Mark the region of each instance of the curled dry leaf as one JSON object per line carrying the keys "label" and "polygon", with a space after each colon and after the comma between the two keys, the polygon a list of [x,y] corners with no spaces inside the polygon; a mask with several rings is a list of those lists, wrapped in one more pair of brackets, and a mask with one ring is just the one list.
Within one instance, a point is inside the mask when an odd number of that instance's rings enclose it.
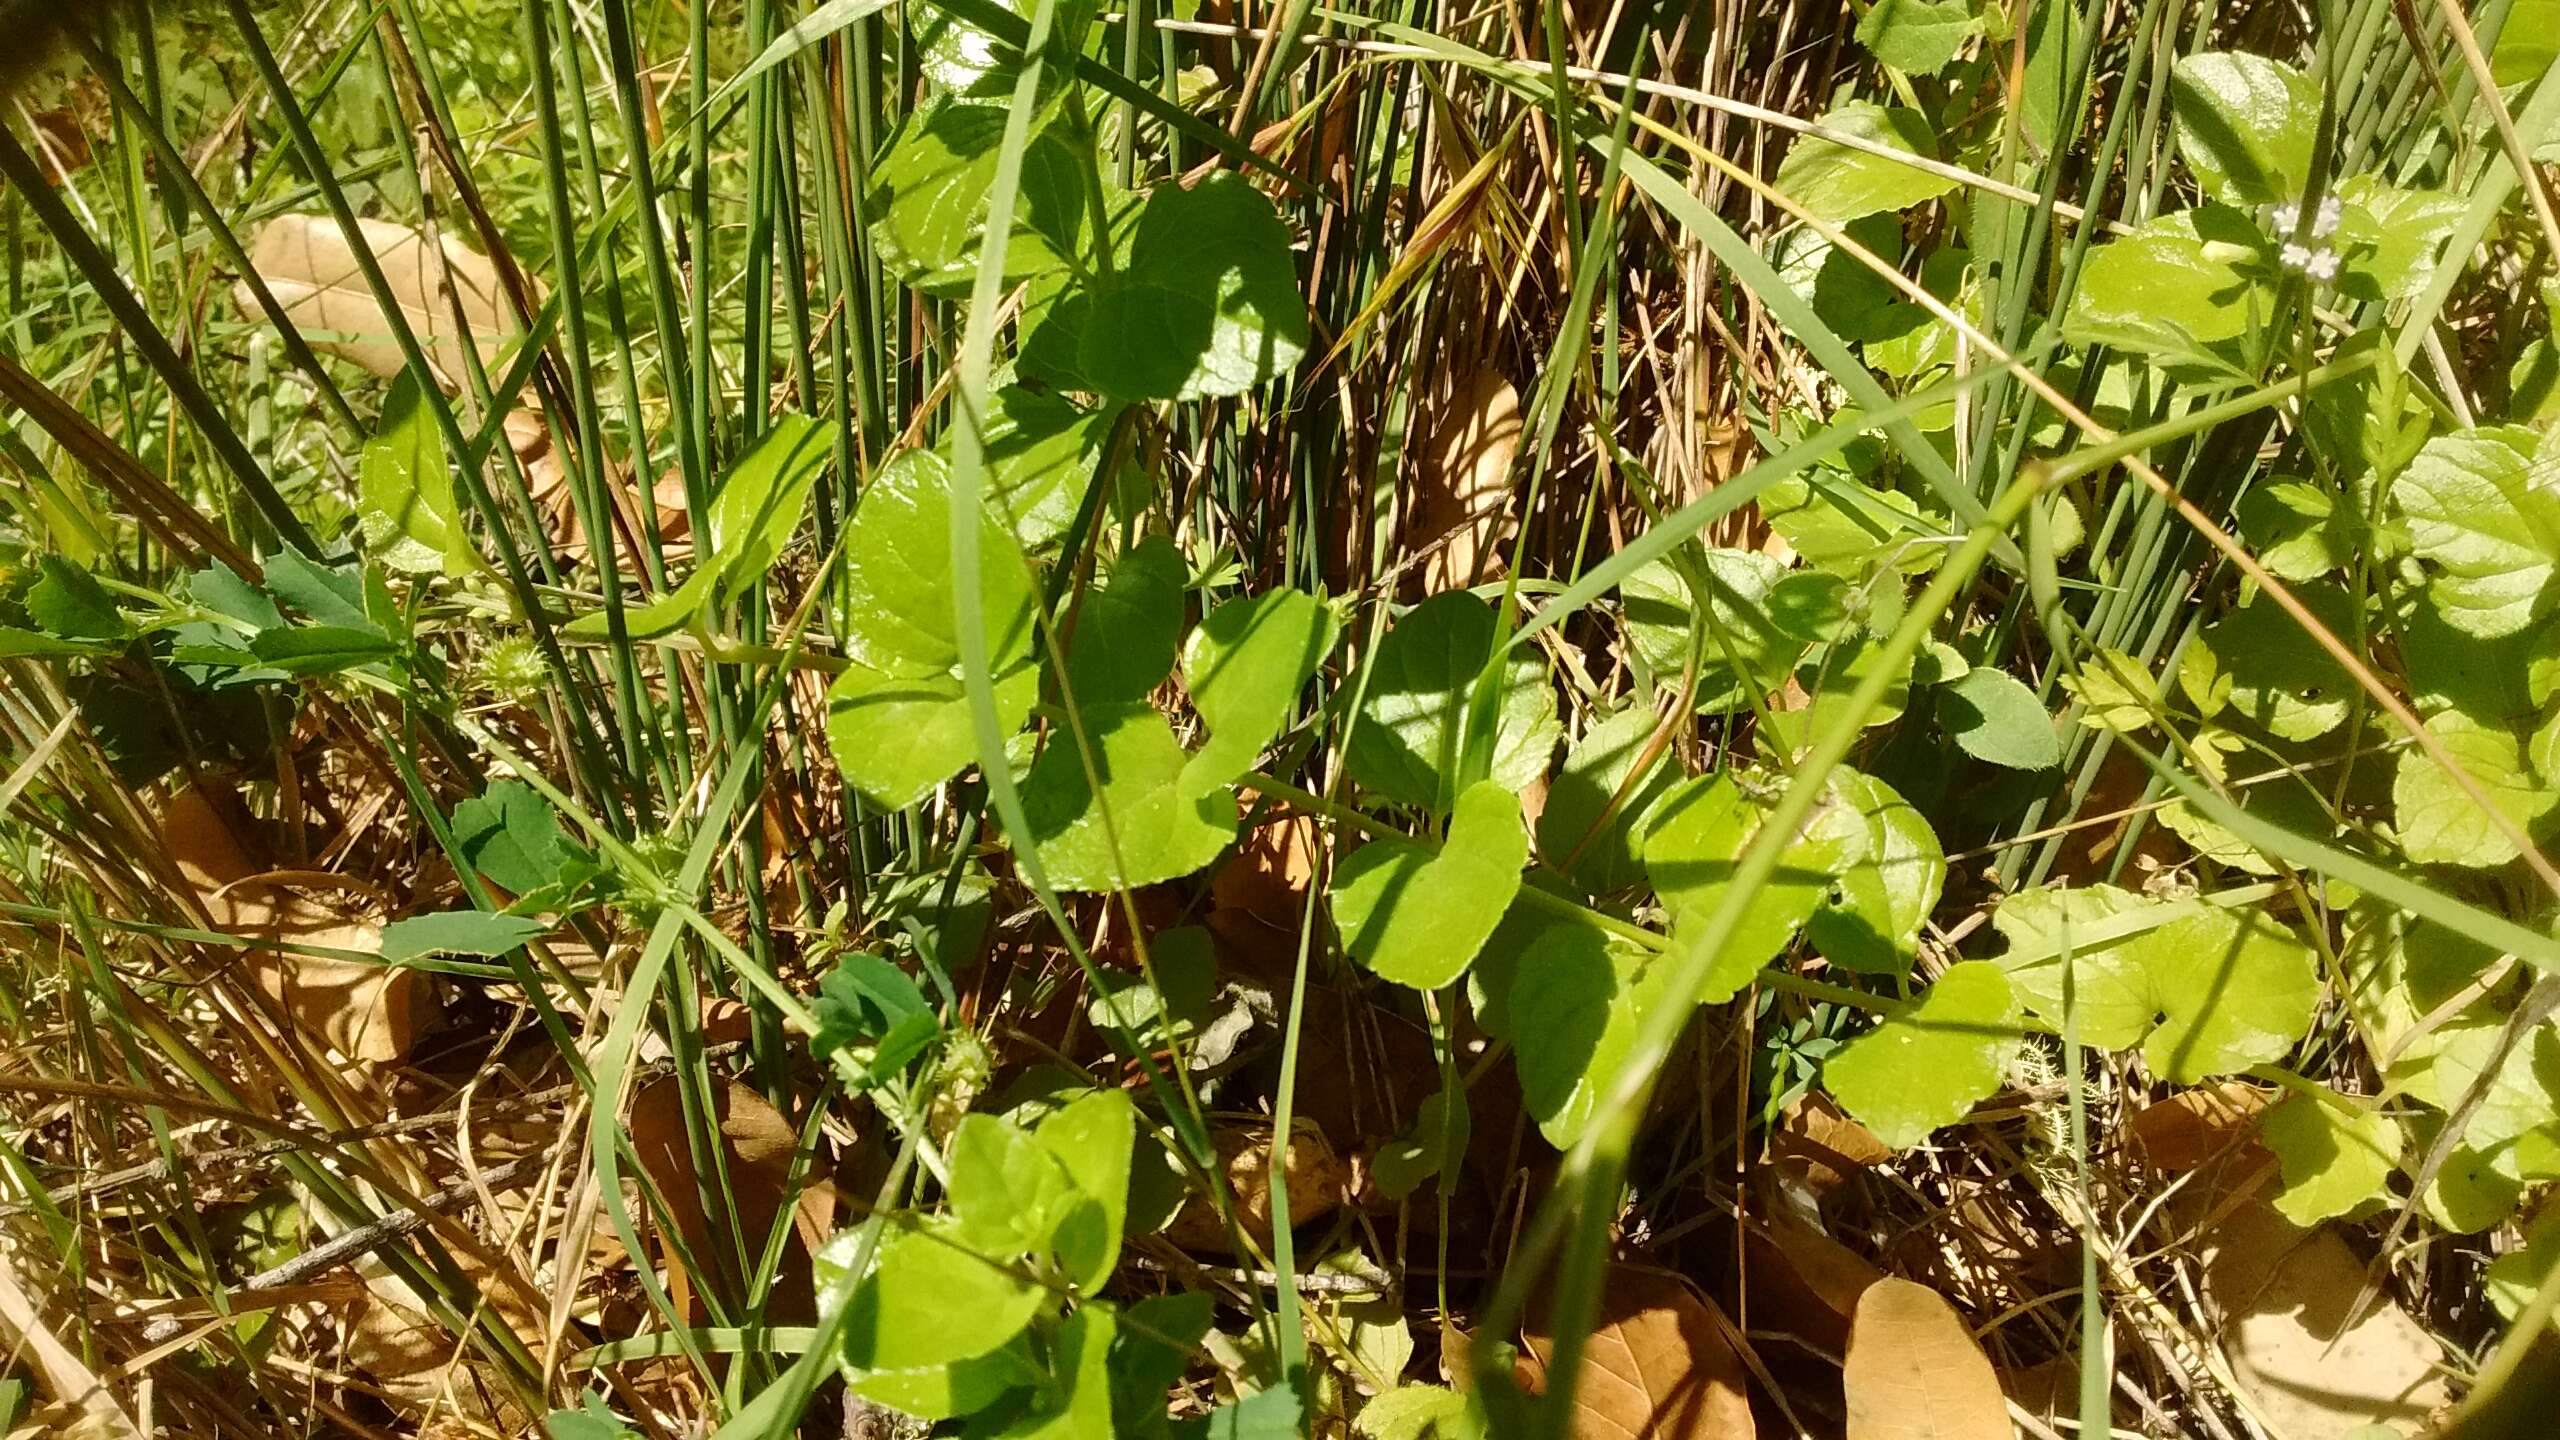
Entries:
{"label": "curled dry leaf", "polygon": [[1760,1219],[1746,1231],[1743,1252],[1747,1307],[1743,1318],[1754,1333],[1773,1332],[1796,1337],[1826,1357],[1838,1357],[1847,1346],[1853,1312],[1865,1290],[1883,1277],[1867,1259],[1778,1205],[1763,1206]]}
{"label": "curled dry leaf", "polygon": [[[387,220],[361,219],[358,230],[383,271],[391,297],[418,340],[440,385],[457,391],[466,373],[463,345],[476,344],[483,366],[494,367],[516,332],[491,261],[442,234],[433,246],[420,231]],[[288,213],[262,226],[248,247],[251,264],[313,349],[345,358],[386,379],[406,368],[401,349],[343,230],[329,217]],[[264,316],[252,290],[237,283],[233,299],[253,319]]]}
{"label": "curled dry leaf", "polygon": [[2365,1281],[2366,1264],[2333,1227],[2299,1229],[2261,1200],[2246,1199],[2204,1232],[2202,1297],[2218,1328],[2221,1348],[2251,1413],[2274,1440],[2330,1440],[2376,1423],[2412,1435],[2453,1398],[2443,1376],[2444,1350],[2410,1314],[2387,1296],[2377,1297],[2351,1325],[2348,1320]]}
{"label": "curled dry leaf", "polygon": [[[1257,1243],[1267,1247],[1273,1235],[1269,1166],[1275,1132],[1267,1125],[1218,1126],[1212,1137],[1233,1198],[1238,1222]],[[1352,1186],[1352,1172],[1320,1129],[1303,1123],[1295,1128],[1284,1157],[1282,1176],[1287,1194],[1289,1223],[1294,1227],[1337,1209]],[[1164,1232],[1174,1243],[1190,1250],[1226,1253],[1234,1251],[1233,1239],[1209,1195],[1192,1194]]]}
{"label": "curled dry leaf", "polygon": [[[1734,1343],[1735,1332],[1714,1305],[1676,1275],[1622,1264],[1606,1275],[1594,1327],[1585,1342],[1581,1374],[1574,1390],[1570,1435],[1576,1440],[1751,1440],[1756,1431],[1748,1396],[1748,1371]],[[1555,1343],[1549,1334],[1525,1335],[1525,1350],[1534,1367],[1533,1387],[1539,1389]]]}
{"label": "curled dry leaf", "polygon": [[1859,1299],[1843,1372],[1848,1440],[2007,1440],[2012,1433],[2004,1394],[1994,1369],[1962,1317],[1934,1289],[1890,1276],[1867,1287]]}
{"label": "curled dry leaf", "polygon": [[1498,366],[1488,364],[1460,379],[1431,411],[1428,432],[1420,453],[1405,528],[1405,555],[1414,558],[1421,593],[1434,594],[1475,584],[1501,564],[1497,550],[1510,515],[1510,468],[1522,436],[1519,394]]}
{"label": "curled dry leaf", "polygon": [[1854,1175],[1889,1159],[1892,1153],[1871,1131],[1841,1110],[1825,1093],[1809,1090],[1787,1106],[1768,1140],[1768,1156],[1783,1181],[1800,1187],[1817,1202],[1829,1197]]}
{"label": "curled dry leaf", "polygon": [[2153,1169],[2178,1174],[2214,1167],[2208,1189],[2240,1189],[2274,1166],[2274,1157],[2256,1139],[2258,1120],[2270,1100],[2266,1091],[2239,1081],[2224,1080],[2178,1092],[2135,1113],[2124,1126],[2137,1158]]}
{"label": "curled dry leaf", "polygon": [[[349,914],[339,894],[315,895],[310,888],[263,870],[226,811],[238,811],[237,802],[193,785],[170,798],[161,815],[164,852],[220,931],[254,939],[364,952],[380,949],[381,922]],[[381,1065],[405,1059],[438,1016],[432,979],[423,972],[365,961],[324,959],[261,948],[247,950],[240,967],[294,1024],[348,1059]]]}

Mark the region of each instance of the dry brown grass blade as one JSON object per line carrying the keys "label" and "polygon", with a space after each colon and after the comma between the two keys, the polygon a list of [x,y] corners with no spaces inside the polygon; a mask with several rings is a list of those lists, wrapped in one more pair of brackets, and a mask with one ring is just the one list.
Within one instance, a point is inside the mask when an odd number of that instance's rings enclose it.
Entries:
{"label": "dry brown grass blade", "polygon": [[86,1434],[114,1440],[140,1440],[142,1432],[102,1379],[50,1330],[33,1298],[22,1288],[10,1263],[0,1258],[0,1326],[13,1334],[12,1349],[24,1358],[44,1392],[63,1405],[74,1408],[81,1418],[65,1434]]}
{"label": "dry brown grass blade", "polygon": [[[1748,1370],[1712,1304],[1676,1275],[1627,1265],[1613,1267],[1605,1280],[1595,1324],[1584,1345],[1581,1376],[1574,1388],[1570,1434],[1577,1440],[1750,1440],[1757,1434],[1748,1395]],[[1541,1379],[1554,1347],[1551,1336],[1531,1332],[1525,1345]]]}
{"label": "dry brown grass blade", "polygon": [[[249,246],[250,261],[316,350],[345,358],[387,379],[407,368],[385,314],[368,284],[348,236],[329,218],[295,214],[276,217],[260,229]],[[444,388],[459,389],[468,370],[463,345],[477,345],[483,365],[492,365],[514,331],[492,262],[445,236],[432,245],[422,233],[392,221],[359,220],[361,239],[378,261],[397,305]],[[247,314],[257,314],[253,295],[235,286],[235,300]]]}
{"label": "dry brown grass blade", "polygon": [[1889,1277],[1868,1287],[1859,1299],[1843,1374],[1849,1440],[2005,1440],[2011,1433],[2005,1397],[1993,1367],[1961,1316],[1933,1289],[1902,1279]]}

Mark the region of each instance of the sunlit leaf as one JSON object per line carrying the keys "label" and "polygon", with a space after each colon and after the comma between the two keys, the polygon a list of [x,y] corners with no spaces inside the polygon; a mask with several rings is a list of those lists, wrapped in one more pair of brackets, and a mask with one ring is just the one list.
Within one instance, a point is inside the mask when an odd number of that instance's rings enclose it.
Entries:
{"label": "sunlit leaf", "polygon": [[1022,801],[1039,861],[1052,884],[1064,890],[1093,891],[1136,888],[1189,874],[1207,864],[1233,839],[1237,821],[1235,799],[1223,789],[1200,795],[1186,794],[1180,781],[1187,758],[1164,718],[1144,700],[1082,706],[1074,722],[1060,725],[1022,783]]}
{"label": "sunlit leaf", "polygon": [[[1493,657],[1498,643],[1495,614],[1485,602],[1462,590],[1433,597],[1398,619],[1379,646],[1357,723],[1353,725],[1343,761],[1351,777],[1364,787],[1399,802],[1442,812],[1453,802],[1466,736],[1466,716],[1476,679]],[[1515,651],[1505,660],[1498,691],[1489,778],[1516,792],[1543,776],[1558,735],[1554,695],[1543,664],[1535,653]]]}
{"label": "sunlit leaf", "polygon": [[1887,1145],[1902,1148],[1920,1143],[1933,1131],[1962,1119],[1977,1103],[1996,1091],[2019,1038],[2019,1005],[2006,975],[1991,961],[1967,961],[1950,967],[1915,1000],[1896,1008],[1875,1029],[1851,1041],[1823,1065],[1823,1084],[1840,1103]]}
{"label": "sunlit leaf", "polygon": [[1338,865],[1330,890],[1332,913],[1347,952],[1384,978],[1419,989],[1438,989],[1461,975],[1493,932],[1520,886],[1520,873],[1528,859],[1528,844],[1517,794],[1499,784],[1484,781],[1460,795],[1442,848],[1435,854],[1410,841],[1389,837],[1370,841]]}

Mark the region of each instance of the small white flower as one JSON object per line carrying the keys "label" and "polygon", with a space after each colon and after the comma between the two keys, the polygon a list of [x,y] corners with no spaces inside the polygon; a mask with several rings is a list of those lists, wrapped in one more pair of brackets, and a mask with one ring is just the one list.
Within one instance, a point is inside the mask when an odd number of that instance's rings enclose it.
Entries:
{"label": "small white flower", "polygon": [[2325,249],[2313,251],[2302,268],[2309,278],[2320,284],[2328,284],[2334,281],[2339,271],[2340,261],[2336,252]]}
{"label": "small white flower", "polygon": [[2323,198],[2313,226],[2313,237],[2324,239],[2335,233],[2342,221],[2342,203],[2339,197],[2333,194]]}
{"label": "small white flower", "polygon": [[2298,205],[2290,203],[2282,203],[2272,206],[2268,216],[2268,228],[2277,235],[2290,235],[2299,224],[2300,212]]}

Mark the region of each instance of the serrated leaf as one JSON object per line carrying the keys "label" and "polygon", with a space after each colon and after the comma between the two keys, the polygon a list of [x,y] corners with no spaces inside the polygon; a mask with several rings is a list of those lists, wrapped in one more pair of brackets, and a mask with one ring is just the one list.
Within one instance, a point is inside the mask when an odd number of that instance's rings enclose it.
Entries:
{"label": "serrated leaf", "polygon": [[[979,755],[960,668],[956,611],[951,592],[947,470],[939,457],[909,450],[892,459],[866,489],[845,541],[844,641],[851,664],[829,688],[828,732],[832,750],[847,780],[881,808],[903,810]],[[1005,533],[982,511],[979,596],[1000,727],[1010,733],[1026,719],[1038,685],[1031,662],[1032,580]]]}
{"label": "serrated leaf", "polygon": [[131,634],[131,627],[108,593],[92,575],[59,556],[48,554],[38,557],[39,578],[26,591],[24,601],[29,617],[50,637],[67,641],[104,642],[119,640]]}
{"label": "serrated leaf", "polygon": [[1098,589],[1088,589],[1076,619],[1066,661],[1069,689],[1078,704],[1142,699],[1170,674],[1182,627],[1186,569],[1180,553],[1169,538],[1154,534],[1121,556]]}
{"label": "serrated leaf", "polygon": [[443,573],[457,578],[479,569],[482,563],[466,532],[440,434],[423,401],[414,373],[404,370],[395,380],[372,438],[365,444],[359,466],[358,519],[367,542],[390,567],[410,573]]}
{"label": "serrated leaf", "polygon": [[948,1236],[954,1243],[994,1259],[1010,1260],[1034,1252],[1045,1252],[1068,1208],[1081,1197],[1072,1177],[1052,1150],[1012,1123],[986,1114],[962,1115],[950,1138],[947,1159]]}
{"label": "serrated leaf", "polygon": [[2189,1084],[2281,1058],[2304,1035],[2323,988],[2316,957],[2297,935],[2261,913],[2150,898],[2102,885],[2030,890],[2008,897],[1994,913],[1994,926],[2010,941],[2000,961],[2028,1012],[2058,1023],[2064,1019],[2064,946],[2069,944],[2073,999],[2081,1042],[2109,1050],[2140,1043],[2153,1072],[2176,1083]]}
{"label": "serrated leaf", "polygon": [[2338,180],[2335,191],[2346,213],[2332,244],[2341,256],[2340,292],[2357,299],[2382,303],[2407,298],[2421,288],[2441,246],[2453,232],[2468,206],[2463,198],[2440,191],[2399,189],[2371,174],[2357,174]]}
{"label": "serrated leaf", "polygon": [[549,922],[490,912],[458,911],[415,916],[389,923],[382,928],[380,951],[383,961],[394,964],[437,954],[455,954],[487,957],[502,956],[550,930]]}
{"label": "serrated leaf", "polygon": [[360,577],[333,565],[323,565],[293,550],[281,550],[263,561],[268,590],[277,598],[323,625],[382,633],[364,607]]}
{"label": "serrated leaf", "polygon": [[1907,975],[1917,952],[1917,935],[1940,898],[1947,869],[1943,849],[1927,818],[1883,782],[1845,767],[1833,775],[1838,795],[1858,812],[1868,834],[1864,854],[1841,872],[1805,924],[1806,937],[1828,962],[1865,973]]}
{"label": "serrated leaf", "polygon": [[2208,52],[2181,59],[2172,75],[2172,107],[2180,152],[2215,198],[2241,206],[2301,202],[2310,177],[2322,100],[2317,84],[2292,65],[2244,52]]}
{"label": "serrated leaf", "polygon": [[2330,492],[2305,480],[2280,480],[2255,486],[2237,505],[2241,536],[2269,571],[2288,581],[2308,581],[2330,573],[2354,557],[2360,528],[2353,513],[2338,506]]}
{"label": "serrated leaf", "polygon": [[2060,763],[2063,754],[2053,717],[2030,688],[2005,672],[1986,668],[1973,670],[1940,689],[1938,707],[1940,721],[1961,749],[1978,759],[2009,768],[2030,771],[2048,769]]}
{"label": "serrated leaf", "polygon": [[1858,24],[1855,37],[1884,64],[1915,75],[1934,75],[1950,63],[1968,40],[1982,28],[1965,0],[1877,0]]}
{"label": "serrated leaf", "polygon": [[2560,569],[2560,466],[2545,465],[2533,432],[2505,426],[2466,430],[2430,440],[2392,482],[2391,496],[2401,510],[2416,554],[2428,566],[2430,595],[2448,622],[2471,634],[2492,638],[2518,631],[2560,607],[2554,576]]}
{"label": "serrated leaf", "polygon": [[[2264,594],[2206,627],[2201,636],[2228,688],[2228,704],[2235,711],[2279,738],[2303,742],[2327,733],[2345,720],[2357,694],[2354,680],[2291,614]],[[2355,601],[2343,590],[2330,584],[2298,586],[2294,594],[2323,626],[2353,648],[2358,633]]]}
{"label": "serrated leaf", "polygon": [[[1081,707],[1082,744],[1072,727],[1060,726],[1021,784],[1022,803],[1040,863],[1052,885],[1075,892],[1132,889],[1190,874],[1208,863],[1234,837],[1237,820],[1234,798],[1222,789],[1203,795],[1185,794],[1180,781],[1187,758],[1164,718],[1143,700]],[[1087,772],[1085,744],[1091,745],[1093,772]]]}
{"label": "serrated leaf", "polygon": [[1461,976],[1496,928],[1518,890],[1529,849],[1517,794],[1495,782],[1482,782],[1460,795],[1442,848],[1436,854],[1408,840],[1390,837],[1370,841],[1339,864],[1329,891],[1333,919],[1348,954],[1384,978],[1419,989],[1439,989]]}
{"label": "serrated leaf", "polygon": [[[1708,1005],[1728,1000],[1777,955],[1827,896],[1834,878],[1867,854],[1868,829],[1858,806],[1836,788],[1826,795],[1782,853],[1776,870],[1751,898],[1717,954],[1695,999]],[[1699,943],[1701,931],[1729,891],[1737,862],[1767,819],[1767,806],[1741,789],[1730,774],[1695,780],[1663,801],[1644,843],[1644,866],[1671,918],[1671,943],[1675,950]]]}
{"label": "serrated leaf", "polygon": [[[871,171],[864,213],[869,217],[869,232],[883,264],[903,283],[929,293],[962,293],[973,282],[1010,105],[945,95],[935,96],[903,119]],[[1022,155],[1013,232],[1005,254],[1005,280],[1010,285],[1050,272],[1093,249],[1088,175],[1092,141],[1064,119],[1052,118],[1034,128]]]}
{"label": "serrated leaf", "polygon": [[2082,658],[2080,671],[2058,677],[2063,688],[2074,696],[2082,708],[2078,718],[2081,725],[2122,734],[2135,734],[2151,725],[2163,706],[2158,682],[2142,662],[2125,651],[2099,646]]}
{"label": "serrated leaf", "polygon": [[[929,1222],[896,1229],[880,1239],[870,1272],[852,1283],[841,1328],[840,1364],[859,1370],[917,1370],[948,1365],[988,1354],[1009,1342],[1053,1302],[1051,1293],[1009,1268],[977,1255],[955,1241],[948,1222]],[[840,1232],[825,1248],[842,1256],[862,1235],[860,1227]],[[826,1279],[826,1255],[821,1253],[820,1277]]]}
{"label": "serrated leaf", "polygon": [[2007,977],[1993,961],[1966,961],[1950,967],[1918,999],[1896,1007],[1875,1029],[1850,1041],[1823,1064],[1823,1084],[1844,1107],[1886,1144],[1901,1149],[1918,1144],[1938,1128],[1957,1122],[1999,1087],[2008,1059],[2018,1045],[2020,1008]]}
{"label": "serrated leaf", "polygon": [[1614,812],[1609,809],[1659,726],[1659,718],[1643,706],[1633,706],[1592,724],[1569,750],[1537,821],[1536,833],[1540,857],[1591,894],[1607,894],[1634,886],[1644,879],[1640,842],[1662,798],[1678,784],[1680,776],[1666,753],[1654,755],[1644,778],[1629,790]]}
{"label": "serrated leaf", "polygon": [[[2486,869],[2516,859],[2518,849],[2487,812],[2425,751],[2412,745],[2398,754],[2392,789],[2394,824],[2403,852],[2414,862]],[[2552,809],[2560,793],[2530,774],[2519,736],[2505,726],[2482,724],[2455,710],[2425,720],[2424,727],[2477,783],[2500,813],[2521,828]]]}
{"label": "serrated leaf", "polygon": [[[1438,812],[1451,804],[1466,734],[1466,715],[1473,686],[1499,645],[1495,613],[1482,599],[1461,590],[1433,597],[1398,619],[1379,646],[1363,703],[1343,759],[1351,779],[1388,799]],[[1516,793],[1543,776],[1558,735],[1554,694],[1537,654],[1521,649],[1504,659],[1488,777]]]}
{"label": "serrated leaf", "polygon": [[[1871,152],[1807,134],[1792,142],[1776,178],[1777,187],[1815,217],[1837,223],[1876,213],[1903,210],[1953,190],[1955,181]],[[1914,110],[1852,100],[1821,117],[1825,128],[1935,161],[1938,157],[1935,135],[1924,116]]]}
{"label": "serrated leaf", "polygon": [[1303,356],[1310,337],[1288,230],[1267,198],[1239,175],[1220,171],[1188,189],[1168,182],[1149,193],[1116,267],[1060,298],[1029,335],[1023,362],[1027,373],[1044,365],[1095,391],[1125,400],[1190,399],[1244,393],[1289,372]]}
{"label": "serrated leaf", "polygon": [[2376,1110],[2349,1110],[2303,1095],[2294,1095],[2267,1112],[2260,1139],[2278,1158],[2284,1184],[2272,1200],[2277,1210],[2298,1225],[2311,1226],[2389,1197],[2385,1182],[2397,1167],[2401,1148],[2401,1129],[2388,1115]]}
{"label": "serrated leaf", "polygon": [[1180,664],[1184,685],[1209,734],[1186,768],[1184,787],[1195,794],[1229,782],[1250,768],[1288,719],[1301,691],[1333,647],[1336,631],[1334,613],[1318,598],[1297,590],[1281,589],[1224,602],[1205,617],[1186,642]]}

